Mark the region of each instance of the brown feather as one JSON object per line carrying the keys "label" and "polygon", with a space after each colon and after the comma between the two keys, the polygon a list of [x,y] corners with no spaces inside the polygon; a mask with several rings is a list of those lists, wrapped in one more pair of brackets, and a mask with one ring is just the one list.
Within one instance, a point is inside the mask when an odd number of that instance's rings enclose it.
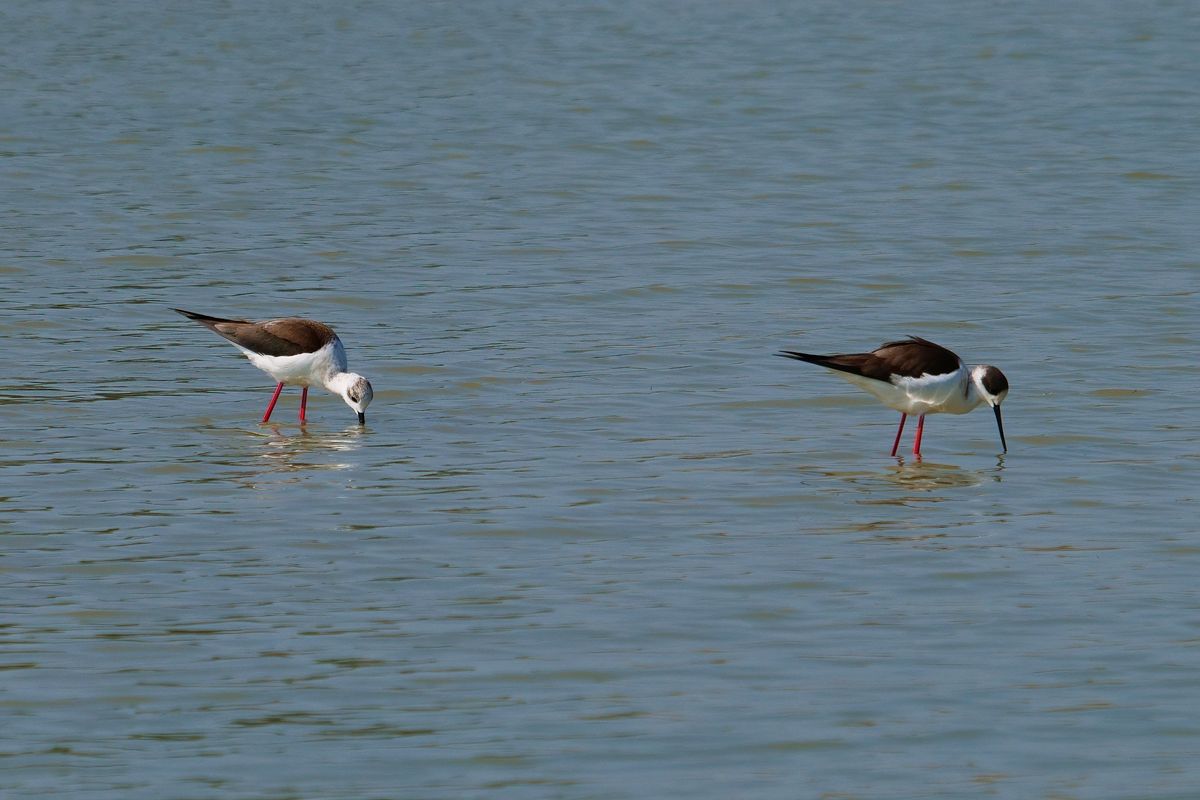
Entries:
{"label": "brown feather", "polygon": [[907,377],[920,377],[925,374],[939,375],[951,373],[959,369],[962,363],[960,358],[952,351],[925,339],[917,337],[911,337],[907,340],[886,343],[871,354],[886,364],[891,373]]}
{"label": "brown feather", "polygon": [[961,360],[953,352],[930,341],[915,336],[910,339],[885,343],[871,353],[819,355],[788,351],[782,351],[779,355],[888,383],[894,375],[905,377],[919,377],[925,374],[945,374],[953,372],[961,366]]}
{"label": "brown feather", "polygon": [[335,337],[334,331],[328,326],[315,321],[299,318],[285,318],[256,323],[248,321],[219,318],[174,308],[179,313],[203,325],[224,338],[252,352],[270,356],[289,356],[315,352]]}

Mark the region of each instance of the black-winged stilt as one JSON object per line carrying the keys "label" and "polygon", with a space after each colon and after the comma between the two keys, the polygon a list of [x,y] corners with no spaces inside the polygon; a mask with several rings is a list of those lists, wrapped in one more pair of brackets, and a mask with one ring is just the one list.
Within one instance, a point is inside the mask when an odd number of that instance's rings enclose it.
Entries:
{"label": "black-winged stilt", "polygon": [[932,413],[966,414],[984,402],[994,409],[1003,450],[1007,452],[1000,407],[1009,390],[1008,380],[998,368],[988,365],[967,366],[953,351],[922,338],[911,337],[907,340],[889,342],[868,353],[817,355],[792,351],[781,351],[777,355],[819,365],[837,372],[839,376],[868,391],[888,407],[900,411],[902,415],[891,455],[895,457],[907,415],[920,415],[912,453],[919,456],[925,415]]}
{"label": "black-winged stilt", "polygon": [[364,377],[347,371],[347,358],[342,344],[332,328],[322,323],[302,318],[284,318],[258,322],[218,318],[175,308],[177,312],[203,325],[232,343],[248,357],[249,361],[277,381],[277,387],[262,419],[264,423],[268,421],[285,383],[303,387],[298,420],[305,422],[307,394],[309,385],[320,385],[340,396],[357,413],[359,424],[365,424],[365,410],[373,398],[372,386]]}

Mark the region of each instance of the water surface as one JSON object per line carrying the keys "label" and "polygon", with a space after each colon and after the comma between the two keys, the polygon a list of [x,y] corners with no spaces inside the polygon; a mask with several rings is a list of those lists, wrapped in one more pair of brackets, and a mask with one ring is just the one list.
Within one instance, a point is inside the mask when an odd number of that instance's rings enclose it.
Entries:
{"label": "water surface", "polygon": [[[63,2],[11,3],[0,14],[6,92],[0,94],[0,332],[8,358],[0,386],[0,569],[3,579],[0,787],[7,798],[264,798],[1192,797],[1200,780],[1197,692],[1197,236],[1196,18],[1176,3],[1141,6],[745,4],[272,4],[255,7]],[[924,335],[1009,375],[1004,456],[989,412],[927,419],[923,460],[888,457],[896,416],[822,370],[772,357],[774,349],[859,350],[908,334]],[[169,308],[255,318],[299,313],[332,323],[376,393],[365,430],[336,396],[314,392],[301,428],[295,390],[259,425],[272,385],[233,349]]]}

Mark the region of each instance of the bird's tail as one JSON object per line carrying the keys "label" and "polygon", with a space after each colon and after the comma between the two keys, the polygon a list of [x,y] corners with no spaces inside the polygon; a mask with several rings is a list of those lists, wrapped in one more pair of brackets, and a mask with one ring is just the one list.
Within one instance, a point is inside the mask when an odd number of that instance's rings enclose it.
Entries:
{"label": "bird's tail", "polygon": [[828,356],[804,353],[793,351],[780,351],[774,354],[781,357],[798,360],[819,365],[823,365]]}
{"label": "bird's tail", "polygon": [[850,374],[877,378],[873,371],[869,373],[874,355],[869,353],[851,354],[817,355],[792,351],[779,351],[776,355],[810,363],[836,371]]}
{"label": "bird's tail", "polygon": [[245,323],[245,320],[235,320],[210,316],[177,308],[173,308],[173,310],[182,315],[205,326],[211,330],[220,333],[215,327],[218,323]]}

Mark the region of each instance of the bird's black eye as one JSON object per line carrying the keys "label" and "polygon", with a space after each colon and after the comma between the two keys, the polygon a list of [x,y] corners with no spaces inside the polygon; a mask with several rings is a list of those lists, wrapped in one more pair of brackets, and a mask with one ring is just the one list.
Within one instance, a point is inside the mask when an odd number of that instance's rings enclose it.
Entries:
{"label": "bird's black eye", "polygon": [[360,400],[359,399],[358,395],[354,393],[348,393],[348,396],[351,401],[356,403]]}

